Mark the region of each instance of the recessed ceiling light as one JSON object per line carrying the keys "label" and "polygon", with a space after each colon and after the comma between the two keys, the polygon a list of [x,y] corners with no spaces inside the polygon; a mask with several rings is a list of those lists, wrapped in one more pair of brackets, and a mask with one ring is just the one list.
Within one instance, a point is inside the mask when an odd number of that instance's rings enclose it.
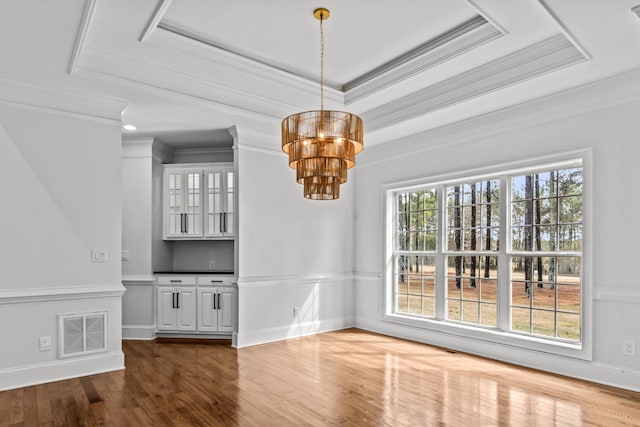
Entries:
{"label": "recessed ceiling light", "polygon": [[124,129],[130,131],[135,131],[137,129],[136,126],[129,124],[127,124],[123,126]]}

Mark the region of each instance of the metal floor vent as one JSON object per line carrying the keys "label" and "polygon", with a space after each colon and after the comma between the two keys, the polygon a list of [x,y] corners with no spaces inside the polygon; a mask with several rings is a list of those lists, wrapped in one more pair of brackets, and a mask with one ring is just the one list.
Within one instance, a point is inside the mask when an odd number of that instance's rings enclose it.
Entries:
{"label": "metal floor vent", "polygon": [[107,311],[99,311],[101,312],[82,313],[59,315],[60,358],[74,357],[107,351],[107,327],[108,315]]}

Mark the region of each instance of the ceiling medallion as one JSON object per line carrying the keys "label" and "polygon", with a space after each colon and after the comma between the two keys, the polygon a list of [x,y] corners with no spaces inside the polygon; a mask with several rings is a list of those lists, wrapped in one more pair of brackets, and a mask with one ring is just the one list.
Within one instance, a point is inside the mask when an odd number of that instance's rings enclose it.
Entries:
{"label": "ceiling medallion", "polygon": [[347,112],[324,109],[324,38],[323,21],[329,18],[329,9],[319,8],[314,11],[314,17],[320,21],[320,109],[293,114],[282,120],[282,150],[289,155],[289,166],[296,170],[296,181],[304,186],[304,197],[313,200],[329,200],[338,199],[340,195],[340,184],[347,182],[347,170],[355,165],[355,155],[363,150],[363,123],[360,117]]}

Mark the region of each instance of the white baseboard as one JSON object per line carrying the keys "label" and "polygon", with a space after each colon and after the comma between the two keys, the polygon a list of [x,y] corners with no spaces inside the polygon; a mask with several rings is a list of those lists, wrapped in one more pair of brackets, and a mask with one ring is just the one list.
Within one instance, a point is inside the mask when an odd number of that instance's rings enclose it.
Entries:
{"label": "white baseboard", "polygon": [[355,320],[355,327],[369,331],[422,343],[435,346],[442,347],[526,367],[561,375],[634,391],[640,391],[640,372],[608,364],[570,358],[518,348],[503,346],[481,341],[432,333],[419,329],[376,320],[358,315]]}
{"label": "white baseboard", "polygon": [[295,323],[286,326],[262,329],[244,332],[240,331],[231,339],[235,339],[234,346],[240,348],[284,340],[294,338],[349,328],[354,326],[354,318],[351,316],[345,317],[335,318],[309,322]]}
{"label": "white baseboard", "polygon": [[122,325],[122,340],[153,340],[156,338],[155,327],[154,325]]}
{"label": "white baseboard", "polygon": [[124,369],[124,354],[120,351],[116,352],[104,353],[90,356],[57,360],[49,362],[0,370],[0,391],[30,386],[50,382],[58,381],[90,375]]}

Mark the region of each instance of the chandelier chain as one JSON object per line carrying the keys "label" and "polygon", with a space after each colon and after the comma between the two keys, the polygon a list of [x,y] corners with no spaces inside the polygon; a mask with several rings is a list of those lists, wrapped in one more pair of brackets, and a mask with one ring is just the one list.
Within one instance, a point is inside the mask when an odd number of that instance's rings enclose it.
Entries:
{"label": "chandelier chain", "polygon": [[324,41],[323,20],[323,16],[321,13],[320,18],[320,87],[321,107],[321,111],[325,110],[324,109]]}

